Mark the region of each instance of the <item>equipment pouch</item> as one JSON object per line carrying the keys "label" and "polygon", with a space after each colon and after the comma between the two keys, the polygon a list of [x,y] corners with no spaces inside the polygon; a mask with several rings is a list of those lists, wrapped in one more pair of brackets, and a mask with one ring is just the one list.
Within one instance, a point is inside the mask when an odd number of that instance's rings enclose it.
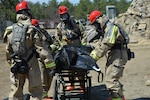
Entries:
{"label": "equipment pouch", "polygon": [[20,64],[20,67],[18,72],[22,74],[27,74],[29,71],[29,67],[27,61],[23,60],[22,60]]}
{"label": "equipment pouch", "polygon": [[128,60],[133,59],[131,58],[135,58],[135,56],[134,52],[132,52],[128,47],[127,52],[128,56]]}
{"label": "equipment pouch", "polygon": [[15,74],[18,73],[23,74],[27,74],[29,72],[29,68],[27,62],[24,60],[20,61],[22,62],[16,62],[11,68],[11,72]]}

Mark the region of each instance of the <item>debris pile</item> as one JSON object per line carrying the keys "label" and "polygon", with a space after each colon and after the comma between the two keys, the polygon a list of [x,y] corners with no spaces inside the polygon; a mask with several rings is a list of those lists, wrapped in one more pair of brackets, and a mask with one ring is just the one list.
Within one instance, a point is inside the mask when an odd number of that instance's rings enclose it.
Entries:
{"label": "debris pile", "polygon": [[144,39],[147,38],[145,39],[150,39],[150,0],[132,0],[132,2],[126,12],[122,14],[120,14],[117,20],[117,22],[119,22],[125,29],[129,34],[130,36],[135,37],[135,35],[138,42],[140,37],[140,39],[144,37]]}

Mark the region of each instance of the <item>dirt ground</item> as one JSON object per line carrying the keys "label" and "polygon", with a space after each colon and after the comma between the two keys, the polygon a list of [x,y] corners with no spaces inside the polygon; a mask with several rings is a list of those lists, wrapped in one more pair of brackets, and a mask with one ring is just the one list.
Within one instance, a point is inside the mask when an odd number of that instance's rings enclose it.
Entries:
{"label": "dirt ground", "polygon": [[[124,75],[121,80],[121,81],[124,85],[124,92],[126,100],[150,100],[150,86],[146,86],[144,82],[148,79],[150,79],[150,42],[145,42],[147,43],[141,43],[140,45],[130,44],[131,50],[135,52],[135,59],[130,60],[127,64],[124,71]],[[0,91],[0,100],[4,100],[4,98],[8,97],[10,90],[10,83],[9,74],[10,68],[6,62],[5,55],[5,44],[2,43],[2,40],[0,43]],[[91,71],[90,74],[92,77],[92,100],[104,100],[103,97],[105,97],[105,91],[103,90],[105,86],[105,82],[101,83],[98,83],[97,80],[97,73]],[[103,72],[104,72],[105,58],[103,58],[98,61],[99,66],[101,67]],[[25,85],[25,89],[24,93],[28,92],[27,91],[27,85]]]}

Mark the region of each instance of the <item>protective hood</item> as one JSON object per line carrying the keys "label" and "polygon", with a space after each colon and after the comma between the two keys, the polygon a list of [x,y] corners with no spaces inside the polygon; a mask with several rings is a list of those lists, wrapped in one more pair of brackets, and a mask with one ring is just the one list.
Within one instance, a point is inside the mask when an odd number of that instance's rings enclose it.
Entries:
{"label": "protective hood", "polygon": [[98,18],[97,21],[99,23],[100,23],[102,29],[105,30],[103,29],[109,19],[108,20],[107,16],[103,15],[103,16]]}
{"label": "protective hood", "polygon": [[22,23],[27,25],[31,25],[31,21],[30,17],[27,16],[23,14],[17,14],[16,18],[17,22]]}

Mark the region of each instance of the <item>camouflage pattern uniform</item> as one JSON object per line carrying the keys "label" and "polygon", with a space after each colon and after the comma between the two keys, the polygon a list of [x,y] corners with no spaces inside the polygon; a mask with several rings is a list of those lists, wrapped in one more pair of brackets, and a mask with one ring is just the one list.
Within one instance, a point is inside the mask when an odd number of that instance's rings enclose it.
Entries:
{"label": "camouflage pattern uniform", "polygon": [[[82,36],[81,31],[81,27],[80,29],[79,25],[77,25],[75,20],[74,19],[70,17],[69,22],[66,24],[65,24],[62,22],[60,22],[57,26],[57,33],[59,37],[59,39],[62,43],[62,45],[73,45],[74,46],[81,45],[81,34]],[[69,39],[69,37],[68,39],[69,35],[72,35],[72,38]]]}
{"label": "camouflage pattern uniform", "polygon": [[[32,58],[28,61],[29,68],[29,73],[27,74],[18,74],[20,73],[15,74],[10,72],[11,87],[11,91],[9,95],[9,100],[23,100],[23,87],[25,83],[25,80],[28,79],[29,81],[29,91],[31,95],[30,98],[30,100],[41,100],[42,98],[42,88],[41,77],[41,73],[39,67],[38,60],[35,53]],[[52,62],[53,62],[53,58],[48,48],[44,46],[41,42],[41,37],[39,33],[35,31],[34,26],[31,25],[31,19],[27,16],[22,14],[17,14],[17,22],[27,25],[29,25],[29,26],[26,36],[27,39],[26,44],[27,49],[34,45],[34,47],[39,54],[41,58],[47,66]],[[11,56],[13,52],[12,47],[12,32],[9,32],[5,37],[7,41],[6,48],[6,57],[9,64],[12,65],[13,59],[12,60]],[[26,58],[31,54],[32,51],[31,48],[23,58],[27,59]]]}
{"label": "camouflage pattern uniform", "polygon": [[[84,31],[83,27],[81,27],[81,24],[73,19],[73,17],[70,17],[67,23],[61,22],[58,24],[57,28],[57,32],[59,39],[60,40],[62,45],[61,46],[60,48],[64,46],[65,45],[77,46],[81,45],[81,41],[82,35]],[[70,77],[71,85],[72,86],[74,86],[74,78]],[[77,77],[80,79],[81,79],[81,77]]]}

